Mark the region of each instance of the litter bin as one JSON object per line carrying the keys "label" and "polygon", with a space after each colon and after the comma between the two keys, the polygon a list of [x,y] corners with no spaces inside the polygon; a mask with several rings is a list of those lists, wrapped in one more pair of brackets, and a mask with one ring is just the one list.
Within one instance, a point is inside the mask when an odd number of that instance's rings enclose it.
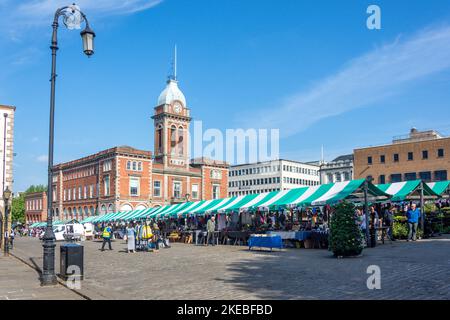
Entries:
{"label": "litter bin", "polygon": [[60,276],[66,281],[70,276],[73,280],[74,277],[80,279],[78,280],[83,280],[84,270],[84,247],[81,245],[75,244],[69,243],[71,244],[65,244],[60,246]]}

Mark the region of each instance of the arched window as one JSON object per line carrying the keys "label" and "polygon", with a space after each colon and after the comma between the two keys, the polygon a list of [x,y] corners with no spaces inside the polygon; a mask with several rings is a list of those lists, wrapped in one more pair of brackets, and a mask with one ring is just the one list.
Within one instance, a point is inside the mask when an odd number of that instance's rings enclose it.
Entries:
{"label": "arched window", "polygon": [[184,129],[181,125],[178,129],[178,144],[177,142],[178,153],[179,155],[183,155],[184,151],[183,145],[184,143]]}
{"label": "arched window", "polygon": [[68,210],[68,214],[67,219],[72,219],[72,210],[70,207]]}
{"label": "arched window", "polygon": [[170,133],[171,152],[171,155],[175,155],[176,153],[176,144],[177,146],[176,132],[177,130],[175,126],[171,126]]}
{"label": "arched window", "polygon": [[107,210],[106,205],[102,205],[101,208],[101,214],[106,214],[107,212]]}
{"label": "arched window", "polygon": [[93,216],[95,215],[95,210],[93,206],[92,205],[89,209],[90,211],[90,215]]}
{"label": "arched window", "polygon": [[157,147],[156,152],[158,153],[162,153],[163,151],[163,140],[162,142],[163,134],[163,130],[162,125],[158,125],[157,132],[156,130]]}
{"label": "arched window", "polygon": [[85,206],[84,209],[84,216],[87,217],[89,216],[89,211],[87,206]]}
{"label": "arched window", "polygon": [[78,213],[76,208],[73,208],[72,213],[73,213],[71,218],[74,219],[78,219]]}
{"label": "arched window", "polygon": [[113,205],[111,204],[109,204],[108,209],[108,213],[110,213],[114,212]]}

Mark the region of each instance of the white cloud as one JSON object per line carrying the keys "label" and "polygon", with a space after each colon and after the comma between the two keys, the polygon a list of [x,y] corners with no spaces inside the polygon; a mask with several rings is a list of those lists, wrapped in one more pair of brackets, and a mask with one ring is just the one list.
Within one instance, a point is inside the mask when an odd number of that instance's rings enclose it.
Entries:
{"label": "white cloud", "polygon": [[48,161],[48,156],[46,155],[41,155],[39,156],[35,159],[39,162],[43,163],[47,163]]}
{"label": "white cloud", "polygon": [[[291,136],[309,127],[322,119],[338,115],[359,108],[370,106],[403,91],[407,85],[431,75],[450,68],[450,26],[441,26],[424,30],[407,39],[397,39],[391,44],[385,45],[351,61],[338,72],[319,82],[308,89],[293,95],[284,100],[280,108],[261,111],[258,118],[262,119],[259,127],[272,128],[280,128],[281,136]],[[255,117],[250,120],[254,121]]]}

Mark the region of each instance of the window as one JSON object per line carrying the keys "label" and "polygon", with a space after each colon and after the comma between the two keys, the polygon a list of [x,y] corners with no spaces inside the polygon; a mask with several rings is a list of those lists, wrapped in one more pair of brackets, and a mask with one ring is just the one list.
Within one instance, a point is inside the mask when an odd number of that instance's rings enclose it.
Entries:
{"label": "window", "polygon": [[139,191],[140,181],[139,177],[130,177],[130,196],[139,196]]}
{"label": "window", "polygon": [[444,157],[444,149],[440,148],[442,149],[438,149],[438,155],[437,155],[439,158]]}
{"label": "window", "polygon": [[417,176],[415,172],[411,173],[405,173],[405,181],[409,181],[416,180],[417,178]]}
{"label": "window", "polygon": [[184,131],[183,127],[179,127],[178,130],[178,146],[177,144],[178,149],[178,153],[180,156],[184,154],[183,142],[184,138]]}
{"label": "window", "polygon": [[385,163],[385,155],[381,155],[380,157],[380,161],[381,163]]}
{"label": "window", "polygon": [[104,176],[104,196],[109,196],[110,194],[110,179],[109,175],[105,175],[107,176]]}
{"label": "window", "polygon": [[67,192],[66,191],[68,190],[64,189],[63,192],[63,201],[66,201],[66,194]]}
{"label": "window", "polygon": [[447,170],[438,170],[440,171],[435,171],[434,173],[435,179],[433,180],[438,181],[446,181],[447,179]]}
{"label": "window", "polygon": [[76,188],[73,188],[72,192],[73,190],[73,200],[76,200]]}
{"label": "window", "polygon": [[173,184],[173,197],[177,199],[181,198],[181,192],[182,194],[181,186],[181,182],[179,181],[174,181]]}
{"label": "window", "polygon": [[386,180],[385,175],[380,175],[379,178],[378,183],[381,184],[385,184],[386,182]]}
{"label": "window", "polygon": [[394,154],[393,157],[393,161],[395,162],[399,162],[399,154]]}
{"label": "window", "polygon": [[103,171],[106,172],[111,170],[112,165],[112,161],[110,160],[106,161],[103,164]]}
{"label": "window", "polygon": [[68,201],[72,200],[71,199],[71,190],[70,189],[66,191],[69,191],[67,192],[68,196]]}
{"label": "window", "polygon": [[84,186],[84,199],[87,199],[87,186]]}
{"label": "window", "polygon": [[136,161],[133,161],[132,164],[132,170],[135,171],[137,170],[137,165]]}
{"label": "window", "polygon": [[154,181],[153,184],[153,193],[154,197],[161,197],[161,182],[159,181]]}
{"label": "window", "polygon": [[89,196],[91,198],[93,198],[94,189],[94,185],[90,185]]}
{"label": "window", "polygon": [[402,181],[402,175],[400,174],[391,174],[390,178],[391,182],[391,183],[400,182]]}
{"label": "window", "polygon": [[367,162],[368,160],[368,164],[371,165],[372,163],[372,158],[373,157],[369,156]]}
{"label": "window", "polygon": [[170,130],[170,141],[171,151],[171,155],[175,155],[176,153],[176,146],[177,142],[176,137],[176,127],[174,126],[172,126]]}
{"label": "window", "polygon": [[78,189],[78,198],[79,200],[83,199],[82,194],[82,188],[81,185]]}
{"label": "window", "polygon": [[142,162],[138,162],[138,171],[142,171]]}
{"label": "window", "polygon": [[428,159],[428,151],[427,150],[423,150],[422,153],[422,159]]}
{"label": "window", "polygon": [[350,180],[350,176],[349,172],[344,172],[344,179],[345,181],[349,181]]}
{"label": "window", "polygon": [[220,195],[220,186],[218,185],[213,185],[212,194],[212,198],[215,199],[219,199]]}
{"label": "window", "polygon": [[131,170],[131,161],[127,161],[127,170]]}
{"label": "window", "polygon": [[412,161],[413,159],[413,152],[408,152],[408,161]]}
{"label": "window", "polygon": [[419,172],[419,178],[425,182],[431,182],[431,172],[429,171],[427,172]]}
{"label": "window", "polygon": [[192,195],[192,199],[198,199],[198,184],[193,184],[191,190]]}

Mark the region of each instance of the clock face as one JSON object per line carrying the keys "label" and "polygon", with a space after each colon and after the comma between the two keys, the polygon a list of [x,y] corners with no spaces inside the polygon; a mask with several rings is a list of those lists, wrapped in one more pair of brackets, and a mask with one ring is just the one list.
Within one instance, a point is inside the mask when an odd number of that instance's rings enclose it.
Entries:
{"label": "clock face", "polygon": [[175,113],[180,113],[182,111],[182,107],[181,104],[177,103],[175,103],[173,108]]}

